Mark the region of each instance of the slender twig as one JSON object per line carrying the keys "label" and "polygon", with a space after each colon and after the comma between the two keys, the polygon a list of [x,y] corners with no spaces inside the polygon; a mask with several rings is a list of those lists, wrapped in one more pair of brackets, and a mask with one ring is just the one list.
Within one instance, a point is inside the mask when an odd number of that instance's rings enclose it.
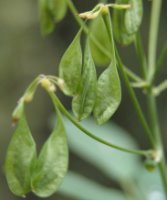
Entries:
{"label": "slender twig", "polygon": [[59,100],[56,95],[52,92],[48,92],[53,102],[67,118],[79,129],[88,136],[101,143],[108,146],[121,151],[126,152],[133,154],[141,155],[147,157],[150,153],[151,150],[136,150],[128,149],[121,147],[118,146],[108,142],[108,141],[103,140],[103,139],[96,136],[92,133],[86,129],[70,115],[63,105]]}
{"label": "slender twig", "polygon": [[146,58],[143,46],[141,40],[141,36],[139,32],[136,34],[135,42],[135,46],[136,50],[140,63],[142,75],[144,79],[146,79],[147,73],[147,65]]}
{"label": "slender twig", "polygon": [[155,74],[156,75],[157,75],[161,68],[165,60],[166,58],[167,60],[167,40],[164,45],[164,47],[163,47],[157,62],[157,68]]}
{"label": "slender twig", "polygon": [[151,21],[150,22],[149,37],[148,54],[148,80],[150,83],[154,81],[154,77],[156,69],[156,62],[157,40],[158,33],[159,21],[161,8],[162,0],[153,0],[152,3]]}
{"label": "slender twig", "polygon": [[142,111],[139,103],[134,92],[133,88],[132,88],[125,71],[121,60],[119,56],[116,48],[115,47],[116,51],[116,54],[118,65],[120,69],[126,85],[130,96],[132,100],[134,106],[136,110],[136,112],[143,128],[144,129],[147,136],[151,145],[151,146],[155,147],[155,142],[150,129],[147,123],[143,113]]}
{"label": "slender twig", "polygon": [[163,91],[167,90],[167,79],[162,82],[157,86],[153,88],[153,92],[154,96],[156,96],[160,95]]}
{"label": "slender twig", "polygon": [[149,71],[148,76],[148,80],[150,83],[150,87],[148,88],[147,95],[148,106],[148,110],[150,121],[151,129],[155,139],[156,143],[156,148],[160,150],[162,155],[158,166],[160,171],[162,182],[163,182],[164,190],[167,199],[167,181],[166,164],[163,146],[161,137],[161,133],[159,125],[159,124],[156,101],[155,97],[152,91],[155,72],[156,70],[156,57],[157,43],[158,31],[159,27],[160,15],[162,0],[153,0],[152,3],[151,18],[149,34],[148,56],[148,67]]}

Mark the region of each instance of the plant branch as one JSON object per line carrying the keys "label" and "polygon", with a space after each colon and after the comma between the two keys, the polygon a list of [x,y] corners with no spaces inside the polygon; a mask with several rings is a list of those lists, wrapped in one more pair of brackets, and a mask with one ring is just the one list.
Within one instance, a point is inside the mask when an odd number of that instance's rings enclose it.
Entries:
{"label": "plant branch", "polygon": [[135,42],[135,46],[138,57],[140,62],[142,75],[144,79],[146,79],[147,71],[146,65],[147,66],[146,58],[143,46],[141,40],[141,36],[139,32],[136,34]]}
{"label": "plant branch", "polygon": [[148,89],[147,93],[148,111],[150,119],[151,129],[152,132],[156,142],[155,150],[156,149],[160,151],[162,155],[159,162],[159,168],[164,188],[164,191],[167,199],[167,181],[166,164],[163,146],[161,137],[161,133],[159,125],[159,124],[156,101],[155,97],[152,91],[153,87],[153,82],[155,77],[156,67],[156,58],[157,40],[159,23],[162,0],[154,0],[152,1],[151,20],[149,36],[148,53],[148,67],[149,71],[148,76],[148,80],[150,84],[150,86]]}
{"label": "plant branch", "polygon": [[155,76],[156,74],[157,76],[157,74],[160,70],[160,69],[162,66],[164,62],[167,57],[167,40],[161,52],[157,62],[157,68]]}
{"label": "plant branch", "polygon": [[156,69],[156,53],[158,31],[159,23],[160,14],[161,8],[162,0],[152,0],[151,20],[150,24],[149,35],[148,55],[148,80],[150,83],[154,81],[154,77]]}
{"label": "plant branch", "polygon": [[158,96],[159,95],[164,91],[167,89],[167,79],[165,80],[158,85],[159,86],[154,87],[152,91],[154,95],[154,96]]}
{"label": "plant branch", "polygon": [[103,139],[96,136],[92,133],[90,132],[86,129],[70,115],[63,105],[59,100],[56,95],[52,92],[48,91],[49,94],[54,104],[55,105],[59,108],[68,119],[79,129],[88,136],[97,141],[103,144],[113,148],[121,151],[126,152],[133,154],[141,155],[147,157],[150,153],[151,150],[134,150],[128,149],[121,147],[118,146],[108,142],[108,141],[103,140]]}
{"label": "plant branch", "polygon": [[116,51],[116,56],[118,64],[119,67],[121,72],[127,88],[130,96],[132,100],[134,106],[136,110],[136,112],[143,128],[144,129],[150,143],[153,148],[155,146],[155,142],[150,129],[147,123],[143,113],[141,109],[140,105],[137,99],[133,89],[130,84],[128,77],[126,74],[124,67],[121,60],[119,56],[116,48],[115,47]]}

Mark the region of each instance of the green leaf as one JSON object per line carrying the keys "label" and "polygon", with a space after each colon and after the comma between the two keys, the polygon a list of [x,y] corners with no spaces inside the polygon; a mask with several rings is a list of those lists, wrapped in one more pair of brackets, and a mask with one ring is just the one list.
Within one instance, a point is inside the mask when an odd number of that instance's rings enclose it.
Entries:
{"label": "green leaf", "polygon": [[[111,42],[109,37],[107,33],[107,30],[101,15],[99,15],[96,19],[92,20],[92,22],[90,28],[91,33],[96,39],[103,47],[107,51],[111,52]],[[93,58],[95,62],[95,64],[100,65],[98,66],[103,66],[109,64],[110,60],[96,45],[90,38],[90,45],[92,53]]]}
{"label": "green leaf", "polygon": [[[117,42],[123,45],[127,45],[131,44],[134,40],[135,39],[135,35],[133,34],[129,35],[126,30],[125,27],[125,12],[126,12],[123,8],[123,10],[118,9],[114,9],[113,12],[113,28],[114,36]],[[128,4],[129,2],[129,0],[116,0],[116,4]]]}
{"label": "green leaf", "polygon": [[90,50],[89,43],[87,42],[85,50],[84,61],[83,72],[79,86],[78,92],[79,93],[75,95],[72,102],[72,108],[75,115],[78,120],[81,120],[89,116],[91,113],[93,109],[95,103],[96,95],[96,70],[91,54]]}
{"label": "green leaf", "polygon": [[67,170],[68,164],[68,150],[65,131],[61,115],[57,109],[57,123],[52,133],[44,145],[40,153],[38,160],[37,160],[34,168],[32,177],[31,182],[32,191],[38,196],[41,197],[47,197],[53,194],[58,188],[62,182]]}
{"label": "green leaf", "polygon": [[129,4],[132,6],[125,12],[125,28],[128,34],[132,34],[137,32],[140,26],[142,19],[143,11],[143,7],[142,0],[129,0]]}
{"label": "green leaf", "polygon": [[68,197],[72,197],[81,200],[89,200],[87,199],[96,200],[109,200],[113,199],[114,200],[126,200],[126,198],[122,192],[118,190],[114,189],[110,189],[99,184],[81,175],[77,174],[73,172],[68,172],[67,176],[66,176],[64,181],[59,190],[62,194]]}
{"label": "green leaf", "polygon": [[118,107],[121,101],[121,89],[120,82],[116,66],[115,62],[113,61],[109,66],[100,76],[98,80],[97,87],[97,96],[95,105],[94,110],[94,116],[98,124],[103,124],[107,121],[108,121],[110,117],[114,114]]}
{"label": "green leaf", "polygon": [[53,16],[53,17],[55,21],[56,22],[57,22],[61,21],[64,17],[66,13],[67,9],[67,1],[65,0],[48,0],[48,7]]}
{"label": "green leaf", "polygon": [[11,191],[16,195],[24,197],[27,193],[31,190],[30,185],[31,169],[32,171],[33,164],[36,158],[36,146],[34,141],[32,137],[23,111],[18,124],[18,125],[9,145],[7,152],[5,163],[5,172],[8,184]]}
{"label": "green leaf", "polygon": [[68,48],[64,54],[61,60],[59,67],[59,76],[64,80],[65,84],[63,90],[63,92],[67,95],[72,96],[76,94],[78,85],[80,81],[82,62],[82,53],[81,49],[80,40],[81,31],[79,31],[79,32],[76,36],[73,41]]}
{"label": "green leaf", "polygon": [[48,8],[48,0],[39,0],[39,7],[40,23],[40,27],[42,35],[45,36],[53,31],[55,26],[54,20],[52,15]]}
{"label": "green leaf", "polygon": [[52,32],[54,29],[56,25],[56,23],[61,21],[64,17],[66,13],[67,9],[67,2],[64,0],[39,0],[39,6],[40,20],[41,32],[44,36]]}

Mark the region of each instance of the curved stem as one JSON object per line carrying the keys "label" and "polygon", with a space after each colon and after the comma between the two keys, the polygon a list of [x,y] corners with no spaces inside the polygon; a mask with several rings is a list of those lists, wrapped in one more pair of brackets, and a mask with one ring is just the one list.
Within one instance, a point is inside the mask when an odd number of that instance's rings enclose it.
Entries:
{"label": "curved stem", "polygon": [[133,154],[141,155],[146,157],[150,154],[150,150],[134,150],[123,148],[108,142],[108,141],[103,140],[103,139],[96,136],[92,133],[90,132],[86,129],[71,116],[59,100],[56,95],[52,92],[48,92],[54,104],[55,105],[59,108],[70,121],[79,129],[88,136],[97,141],[103,144],[113,148],[121,151],[126,152]]}

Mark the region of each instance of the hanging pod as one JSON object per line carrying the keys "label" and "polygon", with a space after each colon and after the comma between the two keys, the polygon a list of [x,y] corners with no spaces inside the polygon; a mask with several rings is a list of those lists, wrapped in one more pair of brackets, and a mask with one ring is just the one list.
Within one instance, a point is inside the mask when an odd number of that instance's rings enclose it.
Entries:
{"label": "hanging pod", "polygon": [[41,32],[43,36],[45,36],[53,31],[56,25],[56,23],[60,22],[64,17],[66,13],[67,9],[67,4],[66,0],[39,0],[39,6],[40,24]]}
{"label": "hanging pod", "polygon": [[45,143],[42,148],[38,158],[36,161],[31,179],[31,186],[33,193],[40,197],[47,197],[51,195],[55,192],[56,192],[58,188],[62,182],[65,175],[67,171],[68,165],[68,149],[66,136],[64,127],[61,115],[58,109],[57,110],[57,122],[55,127],[53,131],[46,142]]}
{"label": "hanging pod", "polygon": [[39,0],[39,9],[40,25],[41,33],[44,37],[45,36],[50,33],[54,30],[54,22],[51,14],[48,8],[48,3],[47,5],[48,0]]}
{"label": "hanging pod", "polygon": [[129,0],[129,2],[127,3],[129,3],[131,7],[130,8],[126,10],[125,15],[124,22],[125,20],[125,27],[126,31],[129,35],[133,34],[137,32],[141,24],[143,15],[143,4],[142,0]]}
{"label": "hanging pod", "polygon": [[27,122],[24,112],[24,107],[22,105],[18,107],[19,109],[19,120],[15,133],[14,133],[9,145],[8,148],[5,161],[5,173],[7,181],[8,184],[10,189],[15,195],[24,197],[27,193],[31,191],[30,183],[33,165],[36,159],[36,145],[34,139],[33,139],[29,128]]}
{"label": "hanging pod", "polygon": [[87,41],[84,54],[84,58],[83,71],[77,92],[77,94],[73,97],[72,104],[72,109],[74,114],[79,121],[83,119],[88,117],[91,113],[93,109],[96,97],[96,70],[89,46],[89,42]]}
{"label": "hanging pod", "polygon": [[126,9],[114,9],[113,12],[113,26],[114,36],[117,42],[123,45],[128,45],[132,43],[134,41],[136,32],[138,31],[141,24],[142,18],[143,9],[142,0],[116,0],[116,3],[119,4],[129,4],[130,6],[130,8]]}
{"label": "hanging pod", "polygon": [[[90,26],[90,30],[92,35],[98,42],[102,47],[104,49],[109,52],[111,52],[111,42],[109,37],[107,33],[107,30],[101,15],[98,16],[98,17],[92,20]],[[92,53],[93,58],[95,63],[96,64],[100,66],[104,66],[109,64],[111,59],[105,55],[99,47],[92,41],[91,37],[88,38],[90,38],[89,40]]]}
{"label": "hanging pod", "polygon": [[100,125],[101,125],[108,121],[110,117],[114,114],[118,107],[121,101],[121,87],[116,65],[115,61],[112,61],[110,65],[108,67],[100,76],[97,83],[97,95],[95,104],[94,111],[93,111],[96,122]]}
{"label": "hanging pod", "polygon": [[[38,196],[43,197],[47,197],[51,195],[56,191],[63,180],[67,170],[68,166],[68,149],[66,136],[61,114],[57,108],[56,110],[57,122],[55,127],[53,131],[43,146],[38,157],[37,158],[36,145],[29,128],[25,115],[24,108],[26,100],[27,95],[31,97],[33,96],[37,86],[39,83],[43,84],[43,82],[36,81],[32,83],[18,103],[18,104],[12,115],[15,122],[18,122],[17,127],[9,145],[5,161],[5,173],[8,185],[10,189],[14,194],[18,196],[25,197],[27,193],[32,191]],[[54,94],[52,90],[50,92],[50,87],[45,87],[45,89],[49,94],[52,93]]]}
{"label": "hanging pod", "polygon": [[52,14],[53,18],[55,22],[60,22],[64,17],[67,11],[67,1],[65,0],[48,0],[48,7],[50,11]]}
{"label": "hanging pod", "polygon": [[[125,16],[125,12],[126,12],[123,8],[123,10],[118,9],[114,9],[113,12],[113,28],[114,36],[117,42],[121,44],[122,45],[128,45],[132,43],[133,42],[135,38],[133,34],[130,35],[126,32],[125,27],[124,20]],[[127,4],[128,2],[128,0],[116,0],[116,3],[119,4]]]}
{"label": "hanging pod", "polygon": [[81,30],[80,30],[64,54],[60,62],[59,67],[59,77],[63,79],[64,81],[64,86],[63,90],[64,94],[69,95],[67,96],[72,96],[76,94],[78,86],[80,80],[82,63],[82,53],[81,49],[80,40]]}

